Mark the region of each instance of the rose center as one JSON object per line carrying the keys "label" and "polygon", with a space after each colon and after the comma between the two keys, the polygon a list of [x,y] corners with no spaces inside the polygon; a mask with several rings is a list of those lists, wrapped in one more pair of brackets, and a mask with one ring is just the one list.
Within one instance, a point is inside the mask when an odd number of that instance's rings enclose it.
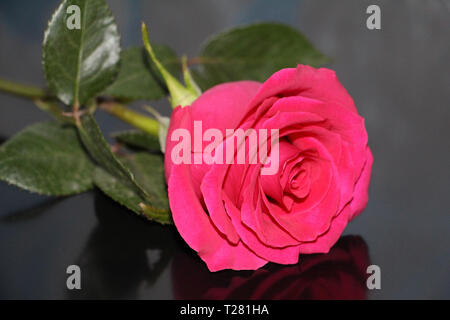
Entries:
{"label": "rose center", "polygon": [[308,195],[310,191],[311,183],[308,165],[300,163],[293,168],[290,174],[289,181],[288,185],[286,187],[286,191],[293,196],[298,199],[303,199]]}

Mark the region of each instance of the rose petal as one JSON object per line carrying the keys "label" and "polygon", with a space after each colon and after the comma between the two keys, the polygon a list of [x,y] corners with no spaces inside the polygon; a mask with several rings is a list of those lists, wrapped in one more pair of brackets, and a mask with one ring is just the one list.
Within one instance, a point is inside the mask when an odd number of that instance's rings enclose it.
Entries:
{"label": "rose petal", "polygon": [[373,156],[368,146],[366,149],[367,160],[364,166],[362,173],[357,182],[354,189],[354,194],[352,202],[350,204],[351,212],[349,220],[351,220],[362,212],[366,206],[368,201],[368,192],[371,173],[373,161]]}
{"label": "rose petal", "polygon": [[257,256],[251,251],[241,242],[237,245],[230,244],[214,227],[210,219],[204,210],[199,199],[196,195],[192,184],[191,177],[188,166],[182,164],[173,166],[169,180],[169,200],[173,219],[176,227],[182,237],[191,248],[198,252],[199,256],[205,261],[210,271],[216,271],[225,269],[244,270],[256,270],[268,262]]}
{"label": "rose petal", "polygon": [[243,203],[241,209],[241,219],[244,224],[253,231],[261,242],[268,246],[278,248],[289,246],[297,245],[299,242],[291,236],[265,211],[267,209],[263,205],[263,198],[266,198],[261,186],[258,181],[258,171],[255,170],[243,193]]}
{"label": "rose petal", "polygon": [[247,114],[252,113],[252,109],[258,106],[263,100],[273,96],[300,96],[307,97],[325,102],[333,102],[342,106],[353,113],[357,113],[353,100],[336,77],[336,73],[332,70],[324,68],[317,69],[304,65],[300,65],[295,68],[285,68],[275,73],[267,80],[262,85],[248,107]]}
{"label": "rose petal", "polygon": [[226,209],[231,218],[235,228],[243,242],[253,251],[259,256],[269,261],[282,264],[293,264],[298,262],[299,252],[299,246],[293,246],[281,248],[273,248],[263,244],[252,231],[243,224],[241,220],[241,216],[240,212],[224,194],[224,201]]}
{"label": "rose petal", "polygon": [[348,221],[350,211],[350,207],[347,205],[332,221],[328,230],[320,236],[313,242],[302,243],[300,246],[300,252],[303,254],[324,253],[328,253],[332,246],[336,243],[346,226]]}
{"label": "rose petal", "polygon": [[279,145],[279,164],[278,173],[271,175],[261,175],[261,185],[264,191],[264,193],[274,199],[280,203],[282,203],[283,197],[284,185],[281,184],[280,180],[280,176],[285,169],[286,162],[290,160],[299,155],[300,150],[285,140],[280,140]]}
{"label": "rose petal", "polygon": [[243,117],[245,112],[245,108],[254,96],[262,84],[254,81],[236,81],[217,85],[203,93],[191,106],[192,112],[192,121],[202,121],[203,130],[205,131],[210,128],[220,129],[225,137],[225,130],[236,128]]}
{"label": "rose petal", "polygon": [[203,180],[201,183],[201,189],[205,203],[208,209],[209,215],[215,226],[226,236],[228,240],[234,244],[238,243],[240,239],[232,223],[230,218],[225,211],[222,196],[223,191],[222,190],[223,180],[227,171],[223,170],[216,170],[212,169],[205,175]]}

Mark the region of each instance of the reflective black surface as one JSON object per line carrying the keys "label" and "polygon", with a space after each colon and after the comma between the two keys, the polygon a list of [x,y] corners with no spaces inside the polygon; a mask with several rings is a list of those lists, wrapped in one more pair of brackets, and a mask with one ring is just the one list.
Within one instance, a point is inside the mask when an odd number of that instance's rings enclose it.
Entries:
{"label": "reflective black surface", "polygon": [[[260,20],[284,21],[302,30],[320,50],[334,59],[331,66],[354,98],[359,111],[365,117],[371,147],[375,158],[368,207],[344,232],[360,237],[343,237],[328,255],[302,257],[297,266],[270,265],[256,272],[237,272],[227,271],[211,274],[191,250],[182,241],[173,228],[162,227],[140,219],[95,191],[64,199],[54,199],[36,196],[0,182],[0,298],[48,298],[69,299],[92,298],[138,298],[142,299],[185,298],[365,298],[450,298],[450,241],[448,196],[450,189],[450,71],[450,0],[362,1],[289,0],[285,1],[254,0],[212,1],[132,1],[110,0],[110,4],[122,34],[123,46],[140,45],[139,27],[141,19],[149,23],[155,41],[171,44],[179,53],[195,54],[199,45],[210,34],[235,25]],[[40,61],[40,44],[46,23],[58,1],[2,0],[0,6],[0,77],[36,84],[44,84]],[[29,102],[0,94],[0,137],[6,139],[28,124],[47,118]],[[365,26],[367,5],[380,4],[382,12],[382,31],[369,31]],[[66,267],[73,264],[80,265],[82,272],[82,291],[66,290]],[[365,270],[367,264],[375,264],[381,267],[381,290],[365,290]],[[126,126],[105,115],[98,115],[102,128],[107,132]],[[155,104],[167,114],[170,106],[163,101]]]}
{"label": "reflective black surface", "polygon": [[[370,263],[367,245],[360,236],[343,236],[328,254],[301,256],[301,263],[291,266],[270,264],[256,271],[226,271],[211,273],[193,251],[186,246],[173,228],[150,223],[129,213],[99,192],[92,192],[89,197],[83,196],[72,200],[78,205],[82,202],[94,202],[94,218],[91,211],[64,210],[64,203],[51,201],[34,209],[5,216],[1,221],[3,239],[16,237],[12,245],[20,251],[14,253],[3,247],[2,276],[2,298],[130,299],[145,298],[211,299],[362,299],[367,298],[366,269]],[[70,264],[76,264],[82,270],[82,290],[65,290],[65,268]],[[52,225],[62,226],[67,224],[71,230],[57,230],[41,234]],[[75,243],[81,235],[85,243]],[[89,227],[90,233],[80,230]],[[84,221],[84,227],[80,226],[80,221]]]}

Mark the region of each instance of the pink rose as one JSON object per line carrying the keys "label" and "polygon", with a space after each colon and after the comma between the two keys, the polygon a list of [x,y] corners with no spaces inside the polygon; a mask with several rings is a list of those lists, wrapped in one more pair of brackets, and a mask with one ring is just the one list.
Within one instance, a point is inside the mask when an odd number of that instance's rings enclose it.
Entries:
{"label": "pink rose", "polygon": [[[207,91],[190,106],[176,108],[172,115],[166,143],[165,169],[170,205],[176,227],[188,245],[198,253],[211,271],[227,269],[258,269],[269,261],[281,264],[297,264],[300,253],[326,253],[337,241],[348,222],[363,210],[368,200],[368,189],[373,158],[367,143],[368,139],[363,118],[358,114],[353,101],[332,70],[299,66],[281,70],[273,75],[263,84],[251,81],[240,81],[218,85]],[[194,121],[201,121],[203,132],[211,128],[219,129],[225,137],[227,129],[279,129],[279,142],[276,147],[279,154],[278,171],[272,175],[261,175],[261,169],[269,164],[229,164],[197,162],[175,164],[172,157],[178,143],[173,134],[178,128],[194,134]],[[192,145],[192,160],[205,152],[208,144],[204,142],[199,146]]]}

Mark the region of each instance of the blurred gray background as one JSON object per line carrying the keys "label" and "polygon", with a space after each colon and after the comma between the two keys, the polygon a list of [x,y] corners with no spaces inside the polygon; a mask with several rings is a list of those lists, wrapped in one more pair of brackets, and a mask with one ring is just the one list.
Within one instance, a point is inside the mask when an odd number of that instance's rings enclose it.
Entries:
{"label": "blurred gray background", "polygon": [[[389,1],[333,0],[212,0],[168,1],[108,0],[122,36],[122,46],[140,45],[140,24],[143,20],[149,25],[153,40],[173,47],[179,53],[193,57],[204,40],[212,34],[234,26],[259,21],[280,21],[291,25],[303,32],[320,50],[334,60],[331,66],[355,100],[359,112],[365,117],[370,143],[375,159],[372,177],[369,203],[364,213],[349,225],[345,233],[362,235],[368,246],[372,263],[381,266],[383,289],[369,292],[369,297],[377,299],[434,298],[450,299],[450,210],[447,202],[450,190],[450,0],[393,0]],[[59,201],[33,195],[0,182],[0,298],[68,298],[65,283],[67,265],[87,260],[86,265],[99,270],[99,274],[110,274],[95,281],[101,290],[87,297],[144,298],[173,298],[170,263],[153,279],[145,279],[165,249],[163,244],[152,243],[137,250],[133,256],[126,256],[120,249],[124,241],[132,249],[141,238],[127,238],[125,233],[116,251],[112,248],[103,249],[98,243],[123,231],[113,228],[97,237],[104,211],[114,207],[99,195],[93,192]],[[0,77],[31,84],[45,85],[40,61],[43,32],[58,1],[1,0],[0,5]],[[28,101],[0,94],[0,137],[3,141],[31,123],[48,118]],[[119,259],[141,259],[142,270],[130,269],[128,275],[101,267],[92,256],[98,250],[113,250],[106,262],[112,265]],[[381,30],[367,30],[366,25],[366,7],[377,3],[381,8]],[[106,132],[126,126],[106,115],[100,115],[100,124]],[[165,101],[157,103],[158,108],[168,114],[169,106]],[[140,274],[128,288],[129,273]],[[128,226],[139,229],[142,222],[133,220]],[[117,287],[101,286],[118,280]],[[173,234],[174,242],[178,245],[177,235]],[[124,210],[119,216],[128,214]],[[124,232],[136,233],[131,229]]]}

